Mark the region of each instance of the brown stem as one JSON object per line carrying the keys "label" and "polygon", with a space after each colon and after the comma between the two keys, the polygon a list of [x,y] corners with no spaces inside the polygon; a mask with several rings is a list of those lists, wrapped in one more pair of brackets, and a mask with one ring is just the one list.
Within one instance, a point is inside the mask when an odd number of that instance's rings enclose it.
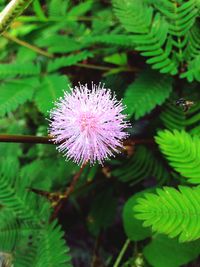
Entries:
{"label": "brown stem", "polygon": [[124,140],[123,144],[124,146],[128,145],[132,145],[135,146],[133,145],[146,144],[154,144],[155,142],[153,138],[142,139],[136,138],[138,139],[134,138],[129,138],[125,140]]}
{"label": "brown stem", "polygon": [[[2,36],[9,40],[14,42],[31,50],[39,54],[49,58],[54,58],[54,55],[34,45],[30,44],[29,43],[18,38],[9,34],[9,33],[6,32],[2,34]],[[74,66],[91,69],[103,71],[110,71],[114,69],[113,67],[103,66],[92,64],[76,63]],[[137,68],[135,68],[127,66],[122,66],[117,68],[120,69],[118,70],[125,72],[137,72],[140,70]]]}
{"label": "brown stem", "polygon": [[74,177],[70,185],[67,190],[65,195],[65,199],[67,199],[69,196],[74,190],[75,186],[83,171],[87,165],[88,162],[87,161],[83,164],[82,165],[79,171]]}
{"label": "brown stem", "polygon": [[53,138],[50,136],[40,136],[22,135],[14,135],[4,134],[0,134],[0,142],[17,143],[24,143],[41,144],[53,144]]}
{"label": "brown stem", "polygon": [[93,267],[99,266],[104,267],[105,267],[105,266],[99,254],[99,250],[101,246],[101,241],[102,233],[100,230],[100,233],[98,235],[96,239],[94,248],[92,257],[91,264],[90,266]]}
{"label": "brown stem", "polygon": [[[74,65],[76,66],[86,68],[99,70],[106,71],[110,71],[114,69],[113,67],[103,66],[102,66],[91,64],[78,63]],[[130,72],[135,72],[140,70],[136,68],[132,68],[128,66],[121,66],[120,69],[121,71]]]}
{"label": "brown stem", "polygon": [[58,205],[56,206],[52,215],[50,219],[50,221],[54,220],[57,217],[58,213],[62,207],[63,203],[64,200],[68,199],[69,195],[73,192],[76,185],[76,183],[77,183],[87,164],[87,162],[85,162],[81,167],[79,171],[73,178],[73,179],[65,193],[63,198],[59,201]]}
{"label": "brown stem", "polygon": [[[4,134],[0,134],[0,142],[17,143],[23,143],[42,144],[54,144],[53,141],[53,137],[51,136],[41,136],[23,135],[18,135]],[[125,140],[124,140],[123,144],[125,145],[144,144],[154,144],[154,140],[152,139],[140,139],[130,138]]]}

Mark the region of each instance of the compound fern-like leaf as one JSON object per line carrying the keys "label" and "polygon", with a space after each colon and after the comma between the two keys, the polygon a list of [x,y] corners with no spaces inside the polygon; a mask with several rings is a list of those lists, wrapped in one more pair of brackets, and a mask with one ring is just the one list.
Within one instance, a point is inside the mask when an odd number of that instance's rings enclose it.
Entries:
{"label": "compound fern-like leaf", "polygon": [[[16,190],[14,185],[10,184],[8,180],[5,177],[1,176],[0,179],[0,205],[4,207],[5,209],[10,211],[11,214],[15,217],[23,220],[29,222],[33,221],[34,222],[38,224],[40,223],[41,218],[41,214],[37,209],[40,201],[39,200],[35,198],[35,196],[32,192],[28,192],[28,190],[22,187],[23,188],[18,188],[18,190]],[[40,204],[43,202],[43,210],[42,212],[42,207],[40,210],[42,213],[46,211],[49,207],[48,203],[43,200]]]}
{"label": "compound fern-like leaf", "polygon": [[113,3],[114,9],[115,7],[115,12],[120,21],[126,30],[130,32],[137,33],[148,33],[152,19],[153,15],[153,11],[152,7],[148,7],[147,9],[143,2],[144,1],[137,0],[133,1],[121,0],[114,0]]}
{"label": "compound fern-like leaf", "polygon": [[192,136],[183,130],[179,131],[175,130],[171,132],[167,130],[158,132],[158,135],[154,138],[159,145],[161,151],[167,158],[170,165],[171,166],[184,177],[188,179],[188,182],[196,184],[200,184],[200,138],[197,136]]}
{"label": "compound fern-like leaf", "polygon": [[17,63],[4,64],[0,64],[0,78],[4,78],[20,76],[23,77],[35,75],[39,75],[40,71],[40,65],[38,65],[31,63],[27,63],[27,62],[25,63],[21,63],[15,64]]}
{"label": "compound fern-like leaf", "polygon": [[191,82],[195,80],[200,81],[200,72],[199,68],[200,60],[200,56],[198,56],[200,55],[196,56],[193,60],[189,61],[187,69],[187,71],[186,71],[179,76],[182,78],[187,78],[188,81]]}
{"label": "compound fern-like leaf", "polygon": [[31,100],[35,91],[35,89],[39,81],[35,78],[26,78],[28,79],[19,80],[15,80],[5,83],[1,85],[0,108],[0,117],[6,116],[4,115],[8,113],[15,111],[20,105],[24,104],[27,100]]}
{"label": "compound fern-like leaf", "polygon": [[87,58],[92,56],[92,53],[88,51],[83,51],[78,54],[72,55],[65,57],[61,57],[54,60],[50,61],[47,68],[48,72],[51,72],[56,70],[62,67],[65,67],[73,65],[80,61],[87,59]]}
{"label": "compound fern-like leaf", "polygon": [[179,241],[182,242],[191,241],[200,238],[200,187],[195,188],[191,188],[184,186],[180,186],[178,190],[169,187],[165,187],[162,189],[157,189],[157,194],[150,193],[146,193],[144,198],[137,198],[137,203],[134,207],[134,211],[137,213],[136,216],[137,219],[144,220],[143,226],[147,227],[151,226],[153,231],[166,234],[170,237],[175,237],[179,235]]}
{"label": "compound fern-like leaf", "polygon": [[14,263],[14,266],[19,267],[25,267],[32,266],[32,263],[36,255],[35,246],[35,242],[37,239],[38,232],[40,229],[35,227],[29,223],[29,225],[11,216],[11,213],[7,211],[6,213],[1,211],[0,216],[0,252],[7,252],[6,256],[11,255],[10,261]]}
{"label": "compound fern-like leaf", "polygon": [[136,50],[140,51],[143,56],[151,57],[147,61],[148,64],[153,64],[152,69],[159,69],[161,73],[169,73],[173,75],[177,73],[177,65],[178,63],[174,57],[172,60],[172,51],[173,45],[171,36],[168,37],[169,25],[164,17],[159,13],[153,16],[153,9],[150,5],[146,5],[143,1],[132,1],[128,0],[128,1],[113,0],[113,4],[115,12],[118,18],[122,24],[128,32],[132,33],[131,36],[136,47]]}
{"label": "compound fern-like leaf", "polygon": [[88,45],[89,44],[99,43],[104,44],[112,45],[121,47],[134,48],[135,46],[135,44],[132,37],[128,35],[122,34],[115,34],[111,33],[109,34],[103,34],[99,36],[99,35],[90,36],[90,35],[83,38],[84,43]]}
{"label": "compound fern-like leaf", "polygon": [[161,119],[165,127],[169,130],[185,130],[191,134],[192,135],[196,135],[200,137],[200,127],[199,123],[200,117],[200,105],[199,103],[195,103],[195,105],[190,108],[187,112],[184,112],[182,108],[175,105],[175,100],[169,99],[163,107],[160,115],[160,119]]}
{"label": "compound fern-like leaf", "polygon": [[68,267],[72,267],[71,262],[71,257],[69,254],[69,250],[68,245],[67,247],[63,238],[64,234],[61,229],[61,227],[57,225],[56,221],[55,220],[52,224],[48,225],[42,230],[39,243],[38,246],[38,250],[37,257],[34,264],[31,266],[38,267],[49,266],[53,267],[62,266]]}
{"label": "compound fern-like leaf", "polygon": [[128,159],[120,165],[114,168],[114,166],[113,165],[112,176],[117,177],[120,181],[125,182],[129,182],[132,186],[132,184],[136,184],[145,179],[151,177],[155,178],[158,182],[160,184],[162,184],[169,176],[167,171],[160,159],[158,160],[154,154],[145,147],[143,146],[137,146],[136,150],[134,154],[131,158]]}
{"label": "compound fern-like leaf", "polygon": [[51,74],[53,75],[48,75],[44,77],[39,86],[35,96],[35,101],[37,106],[40,111],[46,115],[47,115],[50,110],[53,106],[53,104],[59,97],[63,96],[63,91],[67,89],[68,89],[69,81],[67,77],[68,76],[63,76],[56,74]]}
{"label": "compound fern-like leaf", "polygon": [[135,49],[141,52],[141,55],[148,57],[147,63],[152,65],[152,69],[157,69],[162,73],[169,73],[172,75],[179,73],[181,78],[187,78],[189,82],[195,80],[200,81],[199,61],[200,41],[199,21],[200,9],[199,1],[194,0],[182,1],[156,0],[158,1],[146,0],[138,0],[134,1],[128,0],[112,0],[115,13],[117,17],[135,44]]}
{"label": "compound fern-like leaf", "polygon": [[170,76],[158,74],[157,72],[147,70],[142,72],[138,78],[131,84],[130,84],[125,93],[124,102],[127,107],[127,111],[130,115],[134,115],[136,120],[152,111],[157,105],[161,105],[169,96],[172,90],[172,80]]}

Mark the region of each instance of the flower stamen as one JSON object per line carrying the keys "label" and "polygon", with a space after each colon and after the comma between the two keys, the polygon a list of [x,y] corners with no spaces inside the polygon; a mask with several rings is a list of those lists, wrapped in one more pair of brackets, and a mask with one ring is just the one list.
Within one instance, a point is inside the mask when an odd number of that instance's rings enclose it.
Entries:
{"label": "flower stamen", "polygon": [[92,165],[97,161],[102,164],[104,160],[113,155],[113,153],[120,153],[119,148],[121,148],[123,140],[128,137],[128,133],[123,130],[130,127],[130,123],[126,121],[126,115],[122,114],[122,112],[125,108],[121,101],[117,101],[115,95],[113,97],[110,89],[105,89],[101,84],[97,85],[92,83],[92,87],[90,90],[87,85],[83,85],[79,84],[79,87],[76,87],[69,92],[64,92],[64,97],[59,99],[55,104],[55,108],[50,111],[50,121],[49,133],[53,136],[55,144],[59,143],[58,150],[64,153],[67,159],[73,159],[76,163],[81,164],[88,160]]}

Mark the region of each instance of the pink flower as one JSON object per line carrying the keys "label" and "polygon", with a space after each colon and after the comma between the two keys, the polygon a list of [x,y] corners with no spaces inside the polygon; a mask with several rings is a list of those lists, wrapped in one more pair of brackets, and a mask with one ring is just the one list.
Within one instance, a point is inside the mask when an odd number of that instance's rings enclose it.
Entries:
{"label": "pink flower", "polygon": [[78,164],[82,164],[89,160],[92,165],[97,161],[102,164],[104,160],[115,154],[113,153],[119,153],[119,148],[123,148],[122,141],[123,139],[127,138],[128,134],[122,130],[131,126],[125,120],[127,116],[121,113],[125,107],[123,106],[121,101],[117,101],[115,97],[112,94],[110,89],[105,89],[100,83],[98,86],[92,83],[92,88],[90,89],[85,85],[78,84],[80,85],[73,90],[71,87],[71,92],[65,92],[64,97],[59,99],[54,108],[50,112],[50,124],[49,133],[53,136],[55,144],[58,144],[58,150],[64,153],[67,159],[71,159]]}

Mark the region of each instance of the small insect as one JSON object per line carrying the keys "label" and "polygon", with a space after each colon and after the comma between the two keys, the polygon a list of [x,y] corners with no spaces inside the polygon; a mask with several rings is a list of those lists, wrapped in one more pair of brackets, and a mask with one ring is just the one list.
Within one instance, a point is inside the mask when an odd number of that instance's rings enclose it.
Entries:
{"label": "small insect", "polygon": [[175,102],[176,106],[178,106],[182,107],[183,111],[186,112],[194,105],[194,102],[192,101],[186,100],[183,98],[181,98],[175,101],[177,102]]}

